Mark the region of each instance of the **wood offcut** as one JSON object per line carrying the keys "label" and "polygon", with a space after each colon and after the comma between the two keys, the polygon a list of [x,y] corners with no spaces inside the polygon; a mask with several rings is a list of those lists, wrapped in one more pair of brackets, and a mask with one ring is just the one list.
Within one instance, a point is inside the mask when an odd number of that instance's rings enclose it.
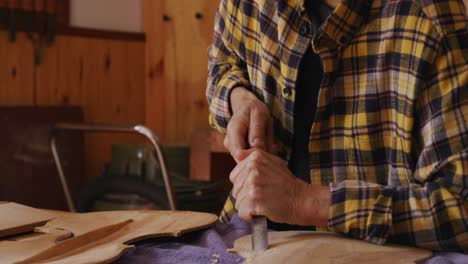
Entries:
{"label": "wood offcut", "polygon": [[210,226],[217,221],[217,217],[211,214],[182,211],[124,211],[85,213],[81,214],[46,211],[29,208],[51,214],[55,218],[43,226],[35,228],[35,233],[17,237],[11,237],[7,240],[0,240],[0,252],[1,260],[7,263],[55,263],[108,263],[117,259],[125,253],[136,248],[130,244],[144,239],[171,236],[176,237],[188,232],[202,229]]}
{"label": "wood offcut", "polygon": [[0,203],[0,211],[1,215],[0,224],[0,238],[17,234],[33,231],[35,227],[42,226],[48,221],[54,218],[55,215],[45,211],[29,207],[14,203]]}
{"label": "wood offcut", "polygon": [[298,263],[296,264],[308,263],[335,264],[343,263],[350,264],[372,263],[377,264],[403,264],[412,263],[432,257],[432,252],[427,250],[402,246],[390,245],[380,246],[363,241],[346,238],[337,234],[324,232],[286,231],[288,232],[269,232],[269,247],[264,253],[253,252],[251,248],[251,235],[245,236],[235,241],[234,248],[229,251],[235,253],[247,259],[244,263],[267,263],[271,264],[288,263]]}

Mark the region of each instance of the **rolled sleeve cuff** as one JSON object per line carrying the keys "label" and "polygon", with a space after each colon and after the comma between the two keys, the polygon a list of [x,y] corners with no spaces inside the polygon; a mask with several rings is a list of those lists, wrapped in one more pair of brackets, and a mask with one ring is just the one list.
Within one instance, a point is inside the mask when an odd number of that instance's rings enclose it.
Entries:
{"label": "rolled sleeve cuff", "polygon": [[216,89],[220,92],[211,103],[210,106],[210,114],[209,121],[211,126],[224,133],[230,120],[232,116],[232,112],[229,98],[232,91],[236,88],[240,87],[244,87],[248,88],[250,85],[249,81],[243,77],[243,72],[236,73],[231,73],[220,80],[218,84],[219,89]]}
{"label": "rolled sleeve cuff", "polygon": [[368,241],[377,244],[384,244],[387,240],[392,223],[392,188],[384,188],[380,185],[361,181],[342,181],[344,182],[330,184],[331,200],[331,205],[329,211],[328,228],[334,232],[343,233],[352,237]]}

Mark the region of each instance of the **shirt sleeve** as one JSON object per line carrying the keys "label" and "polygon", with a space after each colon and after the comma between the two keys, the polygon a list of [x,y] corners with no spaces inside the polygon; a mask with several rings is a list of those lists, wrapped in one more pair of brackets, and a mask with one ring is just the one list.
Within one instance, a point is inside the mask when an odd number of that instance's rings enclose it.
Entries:
{"label": "shirt sleeve", "polygon": [[224,134],[231,115],[229,100],[230,92],[235,88],[240,86],[249,88],[250,84],[245,63],[239,53],[242,43],[242,35],[240,27],[241,23],[237,14],[239,11],[238,0],[222,0],[215,18],[215,24],[213,42],[209,49],[208,81],[206,93],[209,105],[209,121],[211,126]]}
{"label": "shirt sleeve", "polygon": [[468,35],[466,27],[441,37],[438,50],[430,70],[425,79],[424,87],[418,92],[415,113],[415,140],[419,146],[414,152],[417,159],[414,170],[413,184],[406,186],[386,186],[360,181],[346,181],[330,185],[332,203],[330,208],[328,226],[332,231],[344,233],[353,237],[379,244],[394,242],[435,250],[468,252],[468,64]]}

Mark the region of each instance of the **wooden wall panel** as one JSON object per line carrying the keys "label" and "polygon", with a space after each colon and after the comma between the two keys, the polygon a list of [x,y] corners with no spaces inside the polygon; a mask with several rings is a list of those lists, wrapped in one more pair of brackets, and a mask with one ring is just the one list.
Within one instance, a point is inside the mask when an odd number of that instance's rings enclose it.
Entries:
{"label": "wooden wall panel", "polygon": [[146,35],[146,57],[145,61],[146,101],[146,124],[156,132],[161,138],[165,139],[165,131],[167,130],[165,114],[166,105],[165,98],[165,92],[172,88],[165,84],[164,75],[163,76],[164,68],[165,46],[162,42],[164,38],[163,25],[164,1],[143,0],[143,24]]}
{"label": "wooden wall panel", "polygon": [[28,39],[25,34],[17,34],[18,43],[10,43],[8,40],[8,35],[6,31],[0,31],[0,104],[4,106],[17,105],[29,105],[34,104],[33,65],[33,48],[32,44]]}
{"label": "wooden wall panel", "polygon": [[[6,33],[0,30],[0,58],[5,58],[5,64],[0,62],[0,84],[9,89],[0,89],[0,105],[78,105],[84,108],[86,122],[145,123],[166,143],[188,143],[193,129],[208,127],[208,110],[205,95],[207,72],[207,48],[211,44],[214,16],[219,0],[192,1],[143,0],[144,25],[146,34],[146,42],[103,39],[72,36],[58,36],[53,46],[44,50],[44,60],[42,65],[34,67],[32,62],[33,50],[32,45],[23,34],[19,34],[18,41],[12,45],[6,43]],[[98,175],[103,162],[109,160],[111,142],[126,141],[142,141],[138,138],[121,135],[101,135],[96,134],[86,138],[87,158],[87,180]],[[12,78],[11,71],[16,68],[16,78]]]}
{"label": "wooden wall panel", "polygon": [[[0,105],[4,106],[13,105],[27,105],[50,106],[75,105],[83,107],[86,122],[116,123],[133,124],[145,122],[145,80],[144,75],[145,43],[141,41],[114,40],[71,36],[57,36],[56,41],[53,46],[44,49],[43,61],[41,65],[34,66],[33,59],[33,46],[23,33],[19,33],[17,42],[10,44],[7,40],[6,32],[0,30]],[[110,160],[111,143],[126,143],[145,142],[141,137],[124,134],[90,134],[86,139],[86,174],[82,182],[87,183],[99,174],[104,163]]]}
{"label": "wooden wall panel", "polygon": [[[144,42],[137,42],[59,36],[53,47],[46,50],[46,55],[43,64],[37,67],[36,73],[37,87],[37,105],[80,105],[84,109],[85,121],[101,123],[142,124],[145,120],[145,107],[144,98],[145,94],[144,73]],[[110,160],[111,144],[126,142],[131,143],[142,142],[140,137],[121,134],[109,134],[93,133],[86,136],[86,155],[87,173],[86,178],[88,182],[99,174],[103,164]]]}
{"label": "wooden wall panel", "polygon": [[147,76],[146,123],[161,136],[163,140],[171,142],[188,142],[193,129],[208,127],[208,108],[205,95],[207,72],[207,48],[211,43],[214,17],[219,1],[215,0],[197,1],[188,0],[174,1],[165,0],[161,1],[145,0],[143,3],[145,32],[147,37],[146,48],[147,57],[146,64]]}

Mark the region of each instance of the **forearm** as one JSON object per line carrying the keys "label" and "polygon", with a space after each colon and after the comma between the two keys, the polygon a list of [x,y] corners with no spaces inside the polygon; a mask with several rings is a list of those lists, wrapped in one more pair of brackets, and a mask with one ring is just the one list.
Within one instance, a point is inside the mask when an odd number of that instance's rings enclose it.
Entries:
{"label": "forearm", "polygon": [[328,217],[331,199],[330,198],[330,190],[328,186],[323,186],[308,184],[301,182],[301,186],[298,192],[296,204],[294,205],[295,209],[294,224],[305,226],[314,226],[327,227],[328,223]]}
{"label": "forearm", "polygon": [[246,101],[253,100],[258,100],[255,95],[244,86],[236,86],[230,90],[228,98],[230,98],[228,102],[231,115],[238,111],[238,110],[243,103],[244,105]]}

